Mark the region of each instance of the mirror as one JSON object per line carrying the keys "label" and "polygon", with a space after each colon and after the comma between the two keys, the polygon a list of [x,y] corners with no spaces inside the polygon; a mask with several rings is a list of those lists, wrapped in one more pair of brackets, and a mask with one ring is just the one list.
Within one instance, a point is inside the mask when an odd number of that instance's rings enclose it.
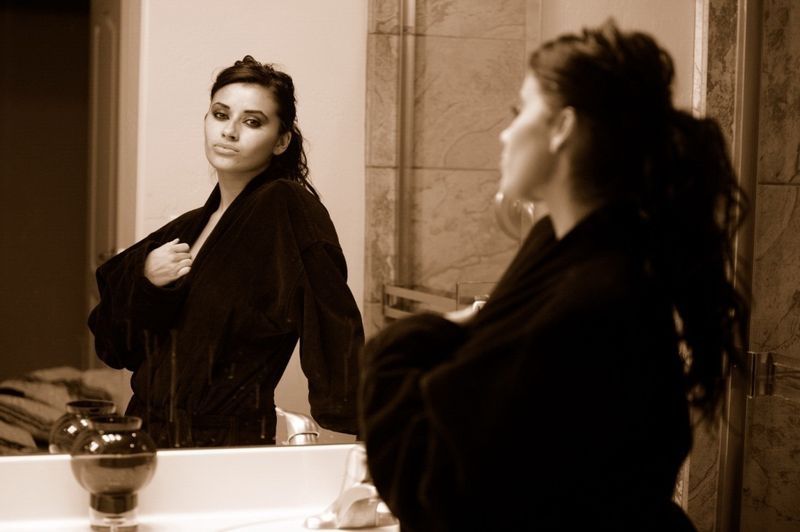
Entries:
{"label": "mirror", "polygon": [[[38,176],[17,180],[3,222],[3,293],[19,286],[14,297],[4,298],[2,331],[3,379],[66,363],[85,369],[96,363],[85,327],[87,286],[92,286],[93,259],[129,245],[174,216],[202,204],[213,183],[202,150],[202,121],[214,72],[247,53],[283,65],[296,81],[300,125],[309,140],[308,153],[313,178],[336,225],[347,258],[350,286],[362,308],[367,335],[386,324],[382,309],[384,284],[400,282],[451,293],[459,283],[496,281],[519,243],[499,232],[492,206],[498,177],[499,133],[508,122],[524,72],[526,52],[547,37],[615,14],[621,22],[653,31],[675,53],[681,102],[691,105],[695,67],[693,46],[706,34],[694,33],[697,3],[642,2],[633,8],[623,2],[585,3],[580,0],[504,2],[489,10],[483,2],[450,3],[433,0],[307,0],[291,2],[240,0],[233,2],[178,0],[168,2],[95,0],[75,3],[6,1],[2,9],[26,9],[24,22],[3,18],[4,63],[17,80],[30,57],[49,58],[46,82],[21,84],[17,94],[2,93],[4,109],[18,118],[3,121],[4,145],[21,147],[22,161],[7,160],[3,175],[29,176],[34,162],[44,165]],[[120,47],[118,100],[111,130],[118,133],[90,140],[86,111],[91,61],[80,50],[87,49],[90,12],[108,13],[98,30]],[[109,144],[99,155],[116,151],[116,185],[94,191],[100,200],[87,218],[89,189],[66,175],[87,175],[87,145]],[[30,111],[33,96],[40,102],[61,102],[54,116],[45,112],[35,120],[11,113],[16,109]],[[303,400],[305,380],[291,365],[281,384]],[[49,29],[68,28],[60,38],[31,39],[33,28],[46,24]],[[72,281],[64,278],[67,257],[79,256]],[[107,228],[97,225],[111,202],[117,204]],[[73,321],[58,335],[44,332],[67,317]],[[68,353],[71,358],[34,362],[51,353]],[[27,43],[29,54],[14,54],[19,42]],[[63,301],[78,301],[77,307],[58,307]],[[80,228],[67,238],[66,225]],[[69,75],[78,89],[66,90]],[[668,28],[659,21],[674,20]]]}
{"label": "mirror", "polygon": [[[67,386],[110,390],[123,409],[129,392],[127,372],[115,371],[110,378],[93,355],[92,338],[86,326],[89,308],[95,303],[93,273],[96,265],[177,216],[204,203],[215,182],[203,152],[203,118],[208,108],[209,90],[216,73],[248,53],[292,75],[298,102],[298,123],[305,137],[311,178],[333,220],[346,258],[349,287],[360,306],[363,299],[364,227],[364,136],[367,0],[349,0],[333,3],[319,0],[226,2],[182,0],[175,2],[88,0],[73,2],[11,0],[2,4],[3,104],[3,198],[13,206],[2,214],[2,304],[0,381],[6,381],[6,397],[31,392],[30,384],[18,380],[46,374]],[[287,411],[308,413],[306,383],[295,354],[277,392],[276,403]],[[0,404],[1,418],[11,422],[18,402]],[[354,440],[352,436],[322,432],[320,443]],[[93,129],[89,118],[90,94],[94,94],[98,112]],[[91,161],[86,162],[90,146],[95,146]],[[107,182],[108,175],[118,175],[117,182]],[[88,185],[86,175],[97,176]]]}

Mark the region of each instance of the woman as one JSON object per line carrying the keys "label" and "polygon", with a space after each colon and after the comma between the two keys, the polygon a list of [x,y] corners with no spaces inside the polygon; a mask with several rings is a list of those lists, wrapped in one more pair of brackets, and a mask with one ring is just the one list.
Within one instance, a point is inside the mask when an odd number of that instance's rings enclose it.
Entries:
{"label": "woman", "polygon": [[337,432],[357,433],[355,404],[358,375],[357,357],[364,343],[361,316],[346,282],[346,265],[333,223],[309,180],[302,135],[297,125],[293,80],[288,75],[248,56],[220,72],[212,87],[210,107],[205,117],[205,154],[219,181],[203,207],[185,213],[102,265],[96,272],[101,301],[88,317],[98,356],[111,367],[131,369],[133,394],[126,413],[144,418],[144,428],[161,447],[274,444],[276,419],[274,393],[299,337],[301,365],[308,379],[311,414],[321,426]]}
{"label": "woman", "polygon": [[545,206],[549,215],[535,225],[483,309],[473,316],[421,314],[393,323],[367,342],[363,359],[360,414],[370,470],[379,493],[407,530],[604,530],[625,531],[694,530],[689,518],[671,501],[678,472],[691,447],[690,404],[701,408],[709,418],[715,417],[724,379],[743,334],[749,308],[727,276],[733,261],[731,238],[738,223],[743,202],[717,124],[675,109],[671,103],[672,60],[644,33],[621,33],[611,20],[599,28],[556,38],[531,55],[518,114],[501,136],[502,149],[500,193]]}

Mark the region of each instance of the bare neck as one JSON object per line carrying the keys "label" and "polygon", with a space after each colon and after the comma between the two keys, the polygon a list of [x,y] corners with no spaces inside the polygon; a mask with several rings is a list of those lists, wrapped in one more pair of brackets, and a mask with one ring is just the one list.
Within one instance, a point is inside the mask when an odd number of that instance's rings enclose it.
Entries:
{"label": "bare neck", "polygon": [[556,238],[561,239],[583,219],[603,204],[597,200],[586,200],[579,197],[574,190],[574,177],[568,172],[564,172],[556,179],[546,192],[543,198],[552,221]]}

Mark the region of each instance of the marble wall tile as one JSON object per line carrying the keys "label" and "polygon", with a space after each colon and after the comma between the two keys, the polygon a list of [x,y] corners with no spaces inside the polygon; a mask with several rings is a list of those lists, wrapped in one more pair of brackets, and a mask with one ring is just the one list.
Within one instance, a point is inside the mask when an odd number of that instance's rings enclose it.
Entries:
{"label": "marble wall tile", "polygon": [[759,185],[757,189],[757,208],[755,230],[753,281],[754,302],[752,312],[750,333],[751,337],[751,351],[773,351],[800,359],[800,187],[789,185]]}
{"label": "marble wall tile", "polygon": [[765,0],[763,6],[761,85],[761,103],[759,113],[759,148],[758,177],[759,183],[800,183],[800,104],[800,30],[800,3],[795,0]]}
{"label": "marble wall tile", "polygon": [[366,185],[365,240],[366,244],[365,263],[366,276],[365,293],[365,301],[376,302],[382,300],[383,285],[391,282],[395,279],[396,231],[396,169],[367,167],[366,172]]}
{"label": "marble wall tile", "polygon": [[399,23],[399,16],[400,0],[369,0],[368,11],[368,33],[392,34],[397,36],[400,32]]}
{"label": "marble wall tile", "polygon": [[494,219],[493,200],[499,178],[498,171],[451,170],[419,169],[414,172],[413,245],[413,261],[416,283],[431,289],[453,293],[456,289],[456,283],[465,281],[496,282],[510,261],[517,248],[517,242],[501,233]]}
{"label": "marble wall tile", "polygon": [[500,150],[498,135],[511,120],[510,107],[515,104],[524,72],[524,43],[520,40],[505,40],[429,37],[419,37],[416,41],[416,74],[414,131],[415,145],[414,166],[428,168],[452,168],[497,169]]}
{"label": "marble wall tile", "polygon": [[800,530],[800,403],[779,397],[765,396],[750,400],[747,427],[743,479],[741,530],[757,532],[786,532]]}
{"label": "marble wall tile", "polygon": [[378,34],[369,34],[368,39],[367,64],[366,121],[366,166],[380,166],[391,167],[397,165],[397,148],[398,56],[399,37],[394,35]]}
{"label": "marble wall tile", "polygon": [[365,302],[362,319],[364,329],[365,339],[368,340],[383,328],[387,324],[387,320],[384,316],[383,311],[383,306],[382,302]]}
{"label": "marble wall tile", "polygon": [[733,141],[736,54],[737,12],[737,0],[708,0],[709,8],[708,40],[707,47],[706,99],[705,110],[707,116],[715,118],[719,123],[729,144]]}
{"label": "marble wall tile", "polygon": [[[763,5],[762,34],[762,68],[759,115],[758,185],[756,191],[756,209],[753,278],[753,305],[750,331],[751,349],[757,351],[774,351],[800,361],[800,184],[800,66],[800,33],[791,30],[800,26],[800,4],[792,0],[766,0]],[[800,403],[778,397],[758,397],[749,401],[742,497],[742,530],[781,532],[800,529]]]}
{"label": "marble wall tile", "polygon": [[719,465],[719,423],[711,425],[704,421],[699,421],[697,413],[693,413],[694,428],[692,449],[689,459],[689,493],[686,511],[699,532],[713,532],[715,528],[717,489]]}
{"label": "marble wall tile", "polygon": [[363,322],[366,336],[369,337],[382,328],[385,322],[382,308],[384,284],[390,284],[395,280],[396,234],[396,184],[397,168],[386,168],[366,167],[365,208],[365,292],[363,306]]}
{"label": "marble wall tile", "polygon": [[489,2],[482,0],[417,0],[416,9],[416,33],[420,35],[458,37],[501,38],[499,39],[523,39],[525,32],[525,0],[493,0]]}

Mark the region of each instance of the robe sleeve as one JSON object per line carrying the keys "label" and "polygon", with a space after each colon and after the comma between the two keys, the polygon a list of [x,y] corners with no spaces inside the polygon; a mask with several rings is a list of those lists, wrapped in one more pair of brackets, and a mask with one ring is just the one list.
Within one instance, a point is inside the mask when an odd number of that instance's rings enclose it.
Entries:
{"label": "robe sleeve", "polygon": [[162,332],[168,329],[183,299],[182,283],[178,282],[162,287],[156,287],[144,275],[144,263],[150,251],[161,244],[163,230],[159,230],[101,265],[95,272],[100,302],[91,310],[87,323],[95,338],[95,349],[99,358],[112,368],[136,370],[144,360],[144,331]]}
{"label": "robe sleeve", "polygon": [[424,378],[434,368],[446,363],[465,340],[466,333],[464,328],[438,315],[423,313],[394,322],[368,341],[363,352],[363,369],[359,398],[361,429],[366,444],[368,464],[374,482],[385,502],[408,530],[414,530],[422,515],[427,522],[438,513],[432,509],[457,504],[458,492],[450,482],[448,486],[435,486],[441,480],[458,478],[451,445],[433,434],[437,429],[432,425],[423,389]]}
{"label": "robe sleeve", "polygon": [[345,259],[339,246],[327,241],[318,241],[302,251],[303,273],[294,300],[294,314],[300,338],[300,355],[301,367],[308,380],[309,400],[312,416],[323,427],[330,430],[351,434],[358,434],[357,397],[359,373],[358,359],[365,340],[360,312],[346,281],[347,275]]}

